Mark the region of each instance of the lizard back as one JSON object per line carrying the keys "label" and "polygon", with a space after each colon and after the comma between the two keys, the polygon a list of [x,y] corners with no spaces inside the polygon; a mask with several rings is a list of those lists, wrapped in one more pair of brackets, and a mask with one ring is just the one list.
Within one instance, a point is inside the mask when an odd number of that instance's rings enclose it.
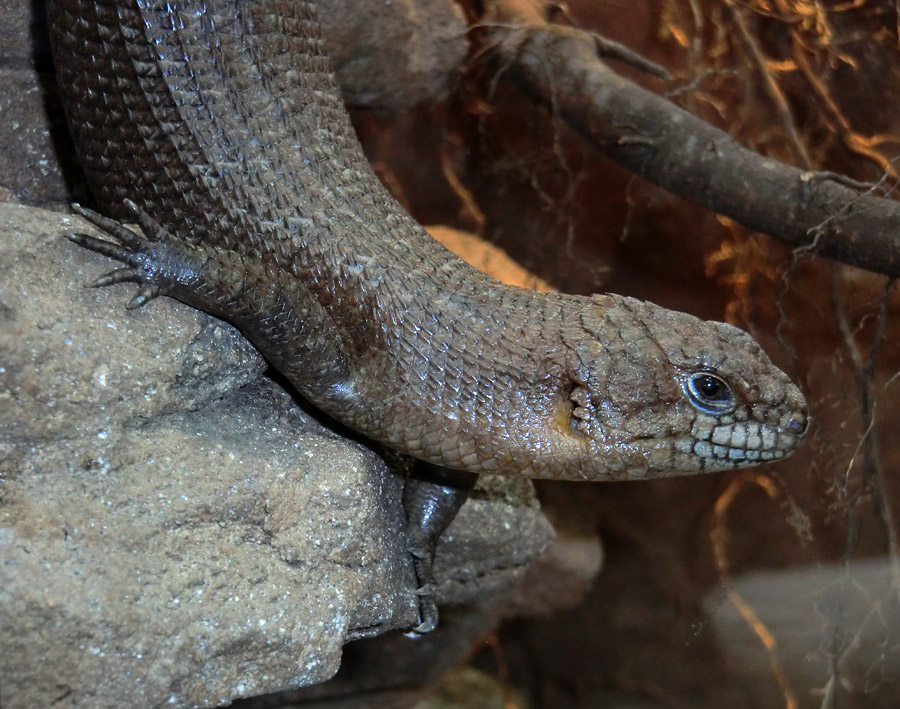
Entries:
{"label": "lizard back", "polygon": [[430,238],[386,192],[366,162],[331,75],[313,2],[221,0],[171,2],[152,0],[50,0],[51,35],[64,104],[87,175],[105,211],[121,216],[127,198],[158,222],[160,232],[131,252],[91,245],[132,265],[119,280],[136,280],[234,322],[309,399],[345,423],[390,446],[430,462],[474,472],[497,470],[540,477],[600,479],[716,470],[782,456],[794,447],[807,424],[803,396],[745,332],[615,295],[587,297],[538,293],[502,285],[468,266]]}

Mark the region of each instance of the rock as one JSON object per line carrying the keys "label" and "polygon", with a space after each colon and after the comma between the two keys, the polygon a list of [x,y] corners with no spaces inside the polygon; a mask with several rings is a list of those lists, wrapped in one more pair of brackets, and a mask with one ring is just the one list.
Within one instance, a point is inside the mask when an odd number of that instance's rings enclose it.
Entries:
{"label": "rock", "polygon": [[[788,691],[795,695],[801,706],[841,706],[889,709],[898,706],[900,675],[900,599],[897,594],[896,565],[892,559],[878,557],[842,563],[753,572],[736,577],[731,587],[732,601],[720,590],[707,596],[704,604],[721,645],[732,666],[738,667],[759,696],[755,698],[757,706],[785,705]],[[769,652],[754,630],[764,628],[773,645]],[[740,609],[752,611],[754,628]],[[817,688],[807,696],[802,692],[806,688]]]}
{"label": "rock", "polygon": [[[603,558],[603,551],[595,532],[586,524],[591,515],[578,508],[558,528],[559,537],[528,567],[523,578],[513,586],[498,587],[495,592],[464,608],[441,608],[441,623],[435,632],[412,640],[396,634],[388,634],[347,645],[339,673],[328,682],[296,690],[235,702],[235,709],[278,709],[301,706],[305,709],[367,709],[373,706],[388,709],[419,708],[418,701],[455,693],[462,681],[458,673],[462,659],[472,655],[488,635],[495,632],[499,621],[516,616],[545,616],[563,609],[569,609],[580,601],[597,574]],[[496,476],[483,481],[487,489],[503,479]],[[469,698],[468,706],[481,706],[477,693]],[[550,501],[559,510],[559,498]]]}
{"label": "rock", "polygon": [[[70,177],[79,172],[74,163],[74,154],[57,94],[47,39],[44,3],[33,3],[26,0],[0,0],[0,115],[4,116],[0,124],[0,201],[16,201],[33,205],[62,207],[73,200],[62,164]],[[79,199],[87,195],[83,188],[78,191]]]}
{"label": "rock", "polygon": [[404,2],[362,3],[343,0],[319,0],[319,15],[341,91],[345,101],[352,106],[391,114],[403,112],[421,103],[434,102],[446,96],[453,80],[463,65],[467,54],[466,25],[461,8],[448,0],[409,0]]}
{"label": "rock", "polygon": [[[66,230],[91,230],[80,220],[24,207],[0,204],[0,424],[0,703],[3,707],[62,706],[216,706],[243,697],[321,682],[337,671],[345,639],[361,631],[372,635],[413,625],[417,610],[400,503],[402,483],[373,451],[324,427],[276,383],[264,376],[265,363],[236,330],[218,320],[163,297],[136,311],[124,310],[134,286],[88,290],[81,285],[112,266],[106,259],[75,247],[60,236]],[[443,602],[498,601],[552,537],[552,530],[536,506],[530,482],[485,482],[448,531],[438,555],[438,598]]]}

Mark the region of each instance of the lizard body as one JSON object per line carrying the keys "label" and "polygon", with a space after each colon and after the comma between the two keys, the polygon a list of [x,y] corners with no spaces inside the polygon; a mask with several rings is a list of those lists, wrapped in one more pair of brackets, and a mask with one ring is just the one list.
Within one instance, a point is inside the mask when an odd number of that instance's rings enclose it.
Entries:
{"label": "lizard body", "polygon": [[[135,262],[136,280],[235,322],[304,395],[334,417],[391,447],[430,462],[473,472],[498,471],[561,479],[615,479],[707,471],[780,457],[793,448],[805,426],[805,404],[798,390],[744,331],[614,295],[587,297],[538,293],[503,285],[468,266],[430,238],[385,191],[366,162],[339,97],[324,50],[313,3],[301,1],[175,3],[75,0],[51,3],[55,54],[68,115],[91,184],[106,211],[121,216],[127,198],[153,217],[166,234]],[[729,389],[734,406],[698,403],[691,376],[713,376]]]}
{"label": "lizard body", "polygon": [[50,0],[51,35],[62,98],[83,166],[102,208],[113,216],[137,215],[144,237],[82,209],[119,243],[74,234],[75,241],[126,263],[98,283],[142,283],[136,306],[164,293],[234,322],[306,398],[335,418],[390,447],[431,464],[473,473],[489,471],[556,479],[615,480],[714,471],[775,459],[790,453],[805,432],[808,412],[802,395],[749,335],[738,329],[621,296],[545,294],[506,286],[470,267],[430,238],[383,188],[366,161],[339,96],[324,48],[314,3],[307,0],[160,2],[153,0]]}

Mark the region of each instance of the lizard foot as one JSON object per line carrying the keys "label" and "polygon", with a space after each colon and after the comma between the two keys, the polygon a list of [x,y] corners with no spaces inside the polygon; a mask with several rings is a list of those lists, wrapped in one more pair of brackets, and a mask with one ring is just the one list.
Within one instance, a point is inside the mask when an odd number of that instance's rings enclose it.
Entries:
{"label": "lizard foot", "polygon": [[457,514],[477,479],[477,475],[452,470],[419,462],[413,475],[406,480],[403,502],[407,517],[408,550],[411,556],[417,583],[417,594],[419,613],[419,623],[406,634],[412,637],[431,632],[437,627],[439,615],[434,596],[435,583],[433,569],[437,540]]}
{"label": "lizard foot", "polygon": [[143,236],[115,220],[103,216],[78,204],[71,205],[74,211],[96,227],[113,241],[81,233],[67,233],[66,238],[80,246],[126,264],[101,276],[88,285],[92,287],[103,287],[119,283],[133,282],[141,285],[139,291],[126,306],[129,310],[140,307],[161,295],[166,295],[177,284],[187,285],[196,278],[203,265],[196,252],[181,244],[148,214],[129,199],[124,202],[134,215],[142,230]]}
{"label": "lizard foot", "polygon": [[407,631],[406,636],[414,638],[431,632],[437,628],[439,617],[439,613],[434,597],[434,589],[433,564],[435,552],[435,546],[432,541],[429,548],[408,550],[412,557],[417,581],[420,585],[416,592],[418,601],[419,623]]}

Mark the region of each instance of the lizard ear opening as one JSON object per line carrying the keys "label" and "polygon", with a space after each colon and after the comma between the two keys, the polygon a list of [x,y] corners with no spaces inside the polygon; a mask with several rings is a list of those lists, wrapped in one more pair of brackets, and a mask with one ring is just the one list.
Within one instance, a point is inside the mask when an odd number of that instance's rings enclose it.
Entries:
{"label": "lizard ear opening", "polygon": [[688,375],[683,382],[684,389],[692,405],[702,412],[713,415],[720,415],[732,412],[737,406],[737,400],[731,387],[726,381],[716,374],[706,371],[700,371]]}
{"label": "lizard ear opening", "polygon": [[591,422],[590,396],[587,388],[577,382],[572,382],[566,407],[566,416],[569,431],[580,436],[585,436],[589,433]]}

